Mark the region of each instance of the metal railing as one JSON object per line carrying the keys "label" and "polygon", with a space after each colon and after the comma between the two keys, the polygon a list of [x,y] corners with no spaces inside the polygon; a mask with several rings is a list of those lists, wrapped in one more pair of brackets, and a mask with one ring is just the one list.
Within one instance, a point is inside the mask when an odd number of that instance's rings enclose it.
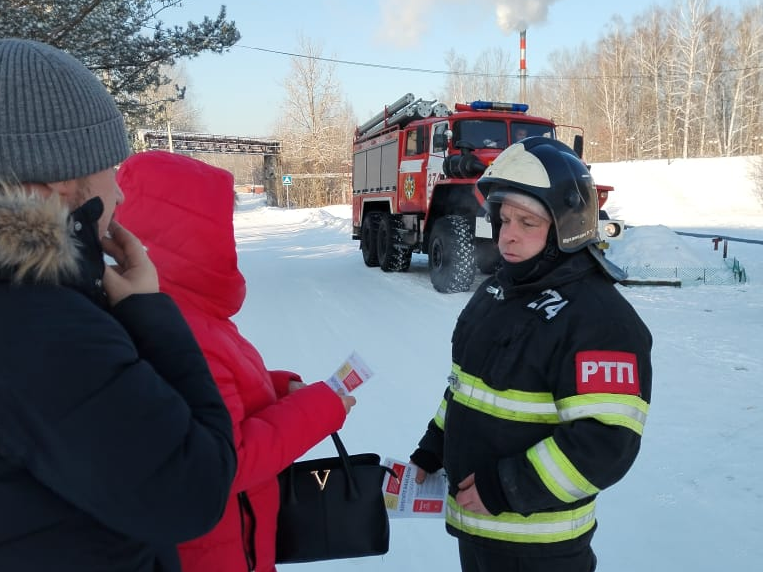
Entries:
{"label": "metal railing", "polygon": [[628,276],[624,283],[630,285],[656,285],[679,286],[702,284],[707,285],[732,285],[746,283],[747,279],[746,271],[742,265],[736,258],[724,259],[724,267],[662,267],[640,266],[624,266],[623,270],[627,272]]}

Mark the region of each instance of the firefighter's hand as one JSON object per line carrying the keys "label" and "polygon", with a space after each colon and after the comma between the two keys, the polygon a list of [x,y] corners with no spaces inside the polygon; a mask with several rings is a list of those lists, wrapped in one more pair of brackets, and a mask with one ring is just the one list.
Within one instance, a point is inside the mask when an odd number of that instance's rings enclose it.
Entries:
{"label": "firefighter's hand", "polygon": [[425,470],[420,467],[416,466],[416,470],[415,481],[418,484],[422,484],[426,478],[428,474]]}
{"label": "firefighter's hand", "polygon": [[144,247],[136,236],[113,220],[109,226],[109,235],[101,239],[102,246],[105,253],[113,258],[116,264],[112,266],[106,266],[103,281],[109,303],[113,306],[125,298],[133,294],[159,293],[159,284],[157,272]]}
{"label": "firefighter's hand", "polygon": [[410,464],[416,468],[415,475],[415,483],[422,484],[429,475],[437,472],[442,466],[440,459],[433,453],[427,450],[418,447],[409,457]]}
{"label": "firefighter's hand", "polygon": [[458,484],[459,491],[455,498],[458,505],[471,512],[486,515],[490,514],[485,507],[480,497],[475,484],[475,476],[473,472]]}

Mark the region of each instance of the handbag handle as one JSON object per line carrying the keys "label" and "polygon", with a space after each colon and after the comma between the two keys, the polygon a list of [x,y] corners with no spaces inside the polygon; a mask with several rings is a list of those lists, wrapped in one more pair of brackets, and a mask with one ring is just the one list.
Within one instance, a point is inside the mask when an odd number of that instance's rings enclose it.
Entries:
{"label": "handbag handle", "polygon": [[[349,456],[346,449],[337,432],[330,433],[330,435],[333,441],[347,478],[346,477],[348,491],[350,500],[355,500],[361,497],[353,468],[350,462]],[[297,503],[294,473],[294,462],[287,469],[289,477],[288,480],[288,503]],[[392,475],[399,483],[399,478],[396,472],[392,469],[384,465],[379,465],[380,469]]]}
{"label": "handbag handle", "polygon": [[[337,432],[332,432],[331,436],[347,477],[347,486],[350,499],[354,500],[360,497],[354,474],[347,451]],[[289,480],[288,503],[297,503],[293,472],[293,462],[288,468]]]}
{"label": "handbag handle", "polygon": [[341,459],[346,473],[350,499],[356,499],[360,496],[356,482],[354,472],[352,469],[346,449],[337,432],[332,432],[331,437]]}
{"label": "handbag handle", "polygon": [[[348,479],[349,485],[351,489],[351,494],[354,490],[354,496],[359,496],[354,474],[351,469],[351,465],[349,460],[349,456],[342,441],[339,437],[338,432],[333,432],[331,436],[340,457],[341,458],[346,471],[350,476]],[[379,464],[380,468],[390,474],[393,478],[399,482],[399,476],[392,468]]]}

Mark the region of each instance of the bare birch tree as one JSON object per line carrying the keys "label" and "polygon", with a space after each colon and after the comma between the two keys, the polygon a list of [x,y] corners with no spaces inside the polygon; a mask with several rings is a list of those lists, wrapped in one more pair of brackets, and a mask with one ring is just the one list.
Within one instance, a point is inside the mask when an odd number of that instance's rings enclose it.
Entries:
{"label": "bare birch tree", "polygon": [[733,94],[727,137],[727,155],[744,154],[763,154],[763,5],[758,4],[744,9],[735,26],[731,28],[730,53],[727,64],[729,69],[733,69],[734,73],[730,74]]}
{"label": "bare birch tree", "polygon": [[483,51],[476,60],[473,70],[476,76],[475,81],[471,82],[473,92],[468,101],[480,99],[492,101],[513,101],[518,83],[516,78],[518,65],[513,63],[512,56],[500,47]]}
{"label": "bare birch tree", "polygon": [[638,79],[638,88],[633,96],[636,100],[637,111],[633,116],[629,128],[633,143],[633,153],[636,158],[648,157],[653,158],[661,158],[664,147],[663,142],[666,122],[665,103],[665,93],[663,81],[667,74],[667,60],[671,50],[669,37],[665,31],[665,11],[661,8],[655,8],[639,18],[632,41],[633,49],[633,73]]}
{"label": "bare birch tree", "polygon": [[724,98],[720,99],[722,105],[718,105],[719,93],[722,97],[723,89],[726,79],[720,71],[727,62],[724,44],[726,34],[727,22],[724,14],[719,8],[707,14],[708,24],[700,39],[703,45],[703,53],[700,76],[701,82],[697,95],[697,130],[692,135],[690,150],[691,156],[705,156],[708,152],[713,155],[729,153],[728,141],[724,140],[723,133]]}
{"label": "bare birch tree", "polygon": [[[351,135],[355,122],[351,108],[343,99],[338,81],[335,76],[335,66],[322,60],[322,48],[308,38],[300,37],[298,41],[301,56],[292,58],[289,73],[284,83],[286,95],[282,108],[282,113],[276,129],[277,136],[283,141],[283,169],[294,176],[289,200],[294,206],[305,207],[323,206],[338,197],[345,197],[351,152]],[[284,191],[277,199],[277,205],[287,205]]]}
{"label": "bare birch tree", "polygon": [[203,129],[200,119],[202,114],[199,109],[193,106],[193,87],[191,81],[187,78],[184,64],[176,64],[175,66],[163,68],[160,73],[168,79],[165,83],[140,95],[137,101],[148,110],[143,114],[145,118],[142,127],[147,129],[173,131],[197,132]]}
{"label": "bare birch tree", "polygon": [[445,64],[449,73],[444,91],[439,98],[439,100],[451,106],[454,102],[467,102],[470,93],[469,88],[469,79],[467,75],[467,61],[462,57],[457,55],[452,48],[445,56]]}
{"label": "bare birch tree", "polygon": [[623,25],[621,21],[616,20],[612,31],[601,40],[598,45],[598,74],[599,78],[597,82],[600,110],[606,123],[609,152],[608,160],[613,160],[623,151],[619,148],[626,138],[631,135],[627,124],[629,113],[629,93],[632,88],[630,81],[631,59],[629,55],[628,41],[623,32]]}
{"label": "bare birch tree", "polygon": [[672,92],[672,101],[675,115],[678,138],[673,144],[680,144],[680,156],[686,159],[689,155],[691,137],[699,133],[698,125],[701,121],[700,109],[700,96],[702,92],[702,75],[705,70],[703,64],[707,54],[705,41],[710,23],[710,19],[706,0],[685,0],[676,4],[670,20],[669,33],[674,40],[675,51],[672,60],[672,85],[676,88]]}
{"label": "bare birch tree", "polygon": [[449,73],[444,92],[440,100],[449,105],[458,102],[469,102],[477,100],[506,101],[513,101],[517,82],[511,56],[501,48],[492,48],[479,53],[470,70],[465,59],[456,55],[452,49],[446,55],[445,62]]}
{"label": "bare birch tree", "polygon": [[[601,131],[597,128],[602,124],[595,99],[590,96],[591,86],[595,84],[595,67],[593,54],[587,46],[583,45],[577,49],[565,49],[552,52],[549,58],[550,68],[542,71],[539,79],[531,81],[530,111],[534,114],[550,118],[559,124],[577,125],[583,127],[590,153],[585,154],[597,158],[599,142],[603,140]],[[571,145],[574,133],[563,127],[557,129],[560,139]]]}

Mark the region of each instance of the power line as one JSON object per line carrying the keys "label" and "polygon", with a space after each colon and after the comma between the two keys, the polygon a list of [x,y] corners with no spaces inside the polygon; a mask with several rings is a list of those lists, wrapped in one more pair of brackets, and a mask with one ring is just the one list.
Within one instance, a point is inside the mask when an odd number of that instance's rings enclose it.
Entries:
{"label": "power line", "polygon": [[520,74],[492,74],[477,72],[465,72],[445,70],[436,70],[379,64],[346,60],[310,55],[293,53],[258,47],[240,45],[236,44],[235,47],[287,56],[328,62],[340,64],[391,70],[444,75],[456,75],[482,77],[518,78]]}
{"label": "power line", "polygon": [[[247,46],[237,44],[233,47],[269,53],[291,57],[321,61],[331,63],[388,70],[439,75],[508,79],[519,79],[521,74],[501,74],[481,72],[456,71],[450,70],[435,70],[423,68],[416,68],[354,61],[281,51],[261,47]],[[527,79],[562,81],[599,81],[617,79],[632,79],[651,80],[655,76],[638,74],[612,75],[592,75],[580,76],[540,75],[527,73]],[[763,69],[763,66],[750,66],[752,67],[705,71],[696,70],[693,75],[718,75],[726,73],[736,73],[754,71]],[[659,74],[663,79],[684,77],[687,75],[679,72],[675,72],[668,74]]]}

